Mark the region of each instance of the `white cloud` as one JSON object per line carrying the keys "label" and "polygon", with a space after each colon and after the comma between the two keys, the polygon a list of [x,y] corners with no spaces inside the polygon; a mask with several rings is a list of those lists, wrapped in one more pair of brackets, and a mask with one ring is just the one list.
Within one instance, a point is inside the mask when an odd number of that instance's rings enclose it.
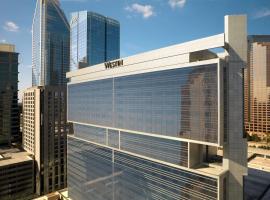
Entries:
{"label": "white cloud", "polygon": [[8,42],[4,39],[1,39],[0,42],[1,43],[5,43]]}
{"label": "white cloud", "polygon": [[255,12],[254,18],[258,18],[256,19],[266,17],[270,16],[270,9],[261,9],[263,10],[259,10],[256,14]]}
{"label": "white cloud", "polygon": [[150,17],[155,15],[154,9],[153,6],[149,5],[144,5],[136,3],[135,3],[130,6],[128,6],[124,9],[130,12],[132,12],[140,14],[146,19]]}
{"label": "white cloud", "polygon": [[183,8],[185,6],[186,0],[169,0],[169,2],[168,2],[171,7],[174,8],[178,8],[176,7]]}
{"label": "white cloud", "polygon": [[6,31],[13,32],[18,32],[19,30],[19,26],[15,23],[12,21],[6,21],[4,26],[3,27]]}

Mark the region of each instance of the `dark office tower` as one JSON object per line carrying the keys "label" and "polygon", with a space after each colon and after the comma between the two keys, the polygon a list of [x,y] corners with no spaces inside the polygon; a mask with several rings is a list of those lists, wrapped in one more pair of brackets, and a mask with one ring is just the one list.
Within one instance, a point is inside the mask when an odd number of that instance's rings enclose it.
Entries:
{"label": "dark office tower", "polygon": [[270,133],[270,35],[256,35],[248,37],[248,67],[245,74],[245,123],[246,131],[250,134],[256,134],[262,136],[266,136],[267,133]]}
{"label": "dark office tower", "polygon": [[119,22],[115,20],[101,15],[96,13],[85,11],[81,11],[72,13],[71,18],[70,27],[71,25],[71,60],[70,62],[71,66],[71,70],[73,70],[86,67],[90,65],[94,65],[119,58],[120,54],[120,26]]}
{"label": "dark office tower", "polygon": [[33,87],[26,90],[23,97],[23,114],[24,118],[23,129],[23,146],[25,150],[33,155],[36,163],[35,167],[36,171],[35,175],[36,185],[36,192],[38,195],[50,193],[62,189],[66,187],[66,152],[67,144],[66,139],[67,135],[66,110],[66,86],[41,86],[37,87]]}
{"label": "dark office tower", "polygon": [[33,23],[32,27],[33,31],[32,46],[32,86],[47,85],[59,85],[66,83],[65,73],[69,71],[70,39],[69,24],[62,10],[60,9],[59,0],[37,0]]}
{"label": "dark office tower", "polygon": [[15,52],[15,46],[7,44],[0,44],[0,144],[8,144],[12,141],[16,141],[18,137],[19,133],[19,124],[18,103],[17,97],[18,95],[18,53]]}

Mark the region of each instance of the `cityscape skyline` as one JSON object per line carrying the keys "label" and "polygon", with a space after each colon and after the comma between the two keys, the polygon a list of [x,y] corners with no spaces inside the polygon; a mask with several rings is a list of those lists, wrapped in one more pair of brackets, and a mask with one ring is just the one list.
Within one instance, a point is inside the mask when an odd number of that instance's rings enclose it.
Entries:
{"label": "cityscape skyline", "polygon": [[[247,14],[248,18],[248,34],[267,34],[267,28],[270,24],[270,4],[268,0],[256,1],[249,0],[247,1],[241,0],[236,2],[232,0],[226,0],[216,1],[210,0],[201,2],[201,1],[178,0],[172,1],[133,1],[129,2],[125,1],[111,1],[67,0],[62,0],[60,3],[69,21],[71,12],[85,10],[94,11],[99,13],[119,20],[121,27],[121,58],[142,52],[197,38],[213,34],[221,33],[223,28],[218,22],[223,19],[223,16],[227,14]],[[1,14],[0,23],[0,42],[16,44],[16,51],[20,52],[19,79],[19,98],[21,102],[22,91],[31,85],[31,71],[32,67],[31,58],[32,58],[31,43],[32,38],[31,33],[32,19],[34,15],[35,1],[26,0],[20,1],[11,0],[2,2],[0,10]],[[210,7],[213,8],[211,13],[205,13],[206,9]],[[203,15],[204,19],[203,28],[201,21]],[[201,27],[204,31],[198,31]],[[192,14],[196,11],[196,15]],[[180,19],[178,20],[170,20],[172,19]],[[155,37],[151,36],[155,33]]]}
{"label": "cityscape skyline", "polygon": [[0,199],[37,199],[103,200],[188,199],[237,200],[270,199],[270,131],[269,127],[270,49],[270,3],[265,0],[258,2],[251,0],[145,0],[11,0],[4,3],[0,10],[0,96]]}

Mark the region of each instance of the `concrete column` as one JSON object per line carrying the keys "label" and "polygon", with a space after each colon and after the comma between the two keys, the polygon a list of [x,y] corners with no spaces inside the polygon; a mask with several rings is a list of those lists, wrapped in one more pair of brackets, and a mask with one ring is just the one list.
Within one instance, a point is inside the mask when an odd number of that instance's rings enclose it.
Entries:
{"label": "concrete column", "polygon": [[247,58],[247,22],[245,15],[235,15],[233,16],[225,16],[225,47],[227,55],[226,58],[226,85],[224,85],[227,95],[225,98],[225,108],[227,111],[227,115],[225,116],[226,124],[225,130],[226,138],[224,142],[224,156],[223,161],[224,167],[229,170],[227,183],[226,186],[226,199],[233,200],[243,200],[243,175],[247,174],[247,142],[243,135],[243,85],[243,70],[246,66]]}

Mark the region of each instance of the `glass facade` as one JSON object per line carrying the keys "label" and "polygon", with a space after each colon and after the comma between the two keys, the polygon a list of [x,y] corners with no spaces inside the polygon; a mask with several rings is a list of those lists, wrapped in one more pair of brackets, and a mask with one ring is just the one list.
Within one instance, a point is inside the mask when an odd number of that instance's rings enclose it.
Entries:
{"label": "glass facade", "polygon": [[33,34],[32,47],[33,55],[32,62],[33,66],[32,71],[32,86],[47,85],[61,85],[66,83],[67,81],[65,77],[67,72],[69,71],[70,53],[70,39],[69,24],[64,14],[60,8],[58,1],[52,0],[41,0],[37,1],[35,13],[33,21]]}
{"label": "glass facade", "polygon": [[120,200],[132,199],[137,200],[156,199],[160,200],[181,199],[206,199],[213,200],[218,198],[218,176],[207,176],[202,171],[192,170],[191,167],[197,167],[202,163],[203,155],[198,151],[203,150],[202,145],[190,143],[186,141],[182,141],[178,138],[186,138],[202,142],[218,143],[218,63],[210,64],[157,71],[76,83],[68,84],[68,120],[73,122],[74,135],[68,136],[68,189],[70,198],[79,200],[90,199],[111,200],[115,199]]}
{"label": "glass facade", "polygon": [[132,134],[128,132],[119,132],[121,133],[120,138],[121,150],[123,150],[141,155],[152,158],[160,160],[166,162],[187,167],[188,165],[188,144],[187,142],[183,142],[172,140],[149,136],[137,134]]}
{"label": "glass facade", "polygon": [[87,44],[89,48],[87,49],[88,57],[88,62],[92,65],[102,63],[106,61],[105,53],[106,49],[106,18],[103,16],[95,13],[91,13],[89,16],[88,25],[88,39]]}
{"label": "glass facade", "polygon": [[40,29],[42,21],[41,14],[40,10],[41,12],[42,5],[40,1],[37,1],[36,5],[35,12],[33,20],[32,31],[32,86],[37,85],[38,85],[40,81],[42,61],[44,64],[44,59],[42,59],[41,55],[45,48],[41,49],[42,46],[41,43],[41,35],[44,35],[44,29],[42,32]]}
{"label": "glass facade", "polygon": [[218,103],[217,64],[212,64],[200,66],[190,67],[132,75],[68,85],[68,120],[72,121],[135,131],[195,140],[216,143],[218,142]]}
{"label": "glass facade", "polygon": [[104,145],[125,151],[137,154],[143,156],[182,166],[187,167],[188,165],[188,143],[186,142],[177,141],[163,138],[155,137],[123,131],[97,127],[91,126],[82,125],[74,123],[74,132],[76,137],[84,139],[88,141]]}
{"label": "glass facade", "polygon": [[71,44],[70,48],[71,48],[70,62],[71,68],[70,66],[71,71],[76,69],[77,65],[79,65],[79,62],[83,63],[87,63],[88,58],[87,57],[87,11],[82,11],[80,12],[72,13],[71,16],[70,29],[71,27]]}
{"label": "glass facade", "polygon": [[120,57],[120,26],[119,22],[115,20],[101,15],[96,13],[85,11],[78,12],[72,13],[71,18],[70,27],[71,25],[71,69],[74,70],[88,66],[98,64],[107,61],[116,59]]}
{"label": "glass facade", "polygon": [[113,88],[112,79],[108,79],[106,80],[101,80],[87,83],[72,85],[68,85],[68,120],[80,122],[90,122],[93,124],[98,124],[103,125],[112,126],[113,110]]}
{"label": "glass facade", "polygon": [[154,199],[161,199],[166,200],[175,199],[206,199],[213,200],[218,198],[217,193],[217,179],[205,176],[184,170],[179,169],[155,162],[146,159],[121,152],[80,140],[70,136],[68,140],[68,189],[70,197],[82,200],[87,199],[111,200],[112,199],[122,200],[131,199],[137,200]]}
{"label": "glass facade", "polygon": [[[112,130],[108,129],[107,132],[108,132],[107,141],[108,146],[120,149],[120,131],[116,130]],[[89,132],[88,133],[89,135]]]}
{"label": "glass facade", "polygon": [[117,59],[120,57],[120,26],[119,22],[113,19],[109,18],[107,18],[106,21],[106,52],[105,50],[106,56],[106,61]]}
{"label": "glass facade", "polygon": [[245,74],[245,127],[247,132],[251,134],[257,134],[263,137],[270,133],[270,36],[250,36],[248,42],[248,67]]}
{"label": "glass facade", "polygon": [[0,50],[0,144],[5,144],[18,140],[19,134],[19,120],[18,99],[18,53],[12,52],[5,52]]}
{"label": "glass facade", "polygon": [[81,138],[97,143],[102,144],[106,144],[106,129],[104,128],[95,127],[91,126],[86,126],[77,124],[73,124],[74,133],[75,133],[77,137]]}

